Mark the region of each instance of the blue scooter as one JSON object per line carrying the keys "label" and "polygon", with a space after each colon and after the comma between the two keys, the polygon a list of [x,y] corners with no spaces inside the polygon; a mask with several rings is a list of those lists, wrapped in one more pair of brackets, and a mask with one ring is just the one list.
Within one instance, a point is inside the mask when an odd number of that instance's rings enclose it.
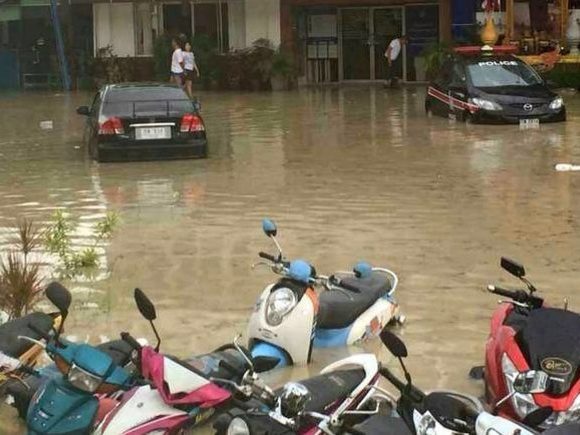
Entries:
{"label": "blue scooter", "polygon": [[[110,355],[88,344],[79,344],[68,342],[60,337],[62,330],[62,324],[53,336],[44,334],[46,352],[53,360],[61,375],[52,377],[40,387],[33,397],[26,418],[29,435],[46,434],[87,434],[92,432],[102,399],[117,392],[129,389],[136,383],[131,373],[116,363]],[[46,290],[47,297],[61,312],[63,320],[67,317],[71,299],[69,291],[58,283],[51,283]],[[39,375],[35,370],[30,372]]]}

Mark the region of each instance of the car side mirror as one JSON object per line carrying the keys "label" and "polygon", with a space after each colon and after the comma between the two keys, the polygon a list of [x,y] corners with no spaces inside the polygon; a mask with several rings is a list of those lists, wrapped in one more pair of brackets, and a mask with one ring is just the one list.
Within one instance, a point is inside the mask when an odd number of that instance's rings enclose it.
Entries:
{"label": "car side mirror", "polygon": [[79,106],[78,108],[77,106],[76,112],[77,114],[85,116],[90,116],[91,112],[88,106]]}
{"label": "car side mirror", "polygon": [[513,387],[516,392],[522,394],[533,394],[544,393],[547,389],[549,377],[544,371],[528,371],[527,372],[519,373],[515,378],[513,382]]}
{"label": "car side mirror", "polygon": [[408,356],[408,352],[406,346],[403,341],[385,327],[381,332],[380,335],[381,340],[386,347],[395,357],[400,358],[404,358]]}
{"label": "car side mirror", "polygon": [[506,257],[502,257],[500,263],[501,267],[509,273],[517,278],[521,278],[525,277],[525,270],[524,266],[517,262]]}
{"label": "car side mirror", "polygon": [[266,218],[262,220],[262,228],[264,233],[269,237],[275,237],[277,234],[277,227],[273,220]]}
{"label": "car side mirror", "polygon": [[140,288],[136,288],[134,292],[134,297],[137,306],[142,316],[150,322],[156,319],[156,311],[154,305]]}

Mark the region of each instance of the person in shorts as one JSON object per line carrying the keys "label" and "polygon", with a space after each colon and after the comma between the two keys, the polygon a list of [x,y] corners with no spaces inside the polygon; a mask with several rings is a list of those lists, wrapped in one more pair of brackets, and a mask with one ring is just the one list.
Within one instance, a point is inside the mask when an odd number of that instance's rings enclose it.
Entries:
{"label": "person in shorts", "polygon": [[172,56],[171,63],[170,82],[178,85],[183,87],[184,81],[184,59],[181,44],[177,38],[173,38],[171,42],[173,51]]}
{"label": "person in shorts", "polygon": [[185,51],[183,52],[184,64],[184,68],[185,88],[187,93],[190,98],[193,98],[192,87],[193,81],[196,76],[200,77],[199,69],[195,61],[195,57],[192,51],[192,47],[190,42],[186,42],[184,47]]}
{"label": "person in shorts", "polygon": [[398,82],[398,78],[397,76],[401,68],[401,61],[402,57],[401,54],[403,47],[407,44],[408,40],[407,36],[404,35],[400,37],[391,40],[384,54],[387,60],[387,84],[393,87],[397,86]]}

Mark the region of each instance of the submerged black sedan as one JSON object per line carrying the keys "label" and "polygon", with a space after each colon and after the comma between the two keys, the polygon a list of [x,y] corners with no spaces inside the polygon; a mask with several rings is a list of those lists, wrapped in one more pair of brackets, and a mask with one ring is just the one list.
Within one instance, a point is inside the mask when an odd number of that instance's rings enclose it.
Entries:
{"label": "submerged black sedan", "polygon": [[160,159],[207,157],[207,141],[204,121],[199,112],[199,104],[191,101],[183,90],[175,85],[158,83],[128,83],[107,85],[97,92],[90,107],[84,106],[77,108],[77,113],[86,116],[85,141],[91,157],[98,161]]}
{"label": "submerged black sedan", "polygon": [[489,54],[478,53],[477,55],[454,55],[445,62],[436,79],[429,84],[425,104],[425,109],[427,113],[470,122],[491,123],[511,123],[523,125],[531,125],[547,122],[566,121],[566,109],[562,98],[547,87],[544,81],[533,68],[513,55]]}

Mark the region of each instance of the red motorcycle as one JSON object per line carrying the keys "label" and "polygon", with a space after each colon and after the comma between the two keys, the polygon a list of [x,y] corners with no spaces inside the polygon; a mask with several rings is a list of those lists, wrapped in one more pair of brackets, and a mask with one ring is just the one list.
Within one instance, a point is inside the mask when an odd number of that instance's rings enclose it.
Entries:
{"label": "red motorcycle", "polygon": [[[501,267],[524,283],[527,289],[510,290],[490,285],[487,291],[509,299],[501,301],[491,320],[491,330],[486,346],[485,367],[483,371],[487,401],[499,415],[520,420],[538,408],[549,407],[553,409],[553,413],[544,423],[545,427],[580,421],[580,327],[580,315],[570,311],[546,306],[542,298],[535,296],[536,289],[526,277],[524,267],[516,262],[506,258],[501,258]],[[535,394],[522,394],[515,391],[513,382],[520,373],[525,373],[525,377]]]}

